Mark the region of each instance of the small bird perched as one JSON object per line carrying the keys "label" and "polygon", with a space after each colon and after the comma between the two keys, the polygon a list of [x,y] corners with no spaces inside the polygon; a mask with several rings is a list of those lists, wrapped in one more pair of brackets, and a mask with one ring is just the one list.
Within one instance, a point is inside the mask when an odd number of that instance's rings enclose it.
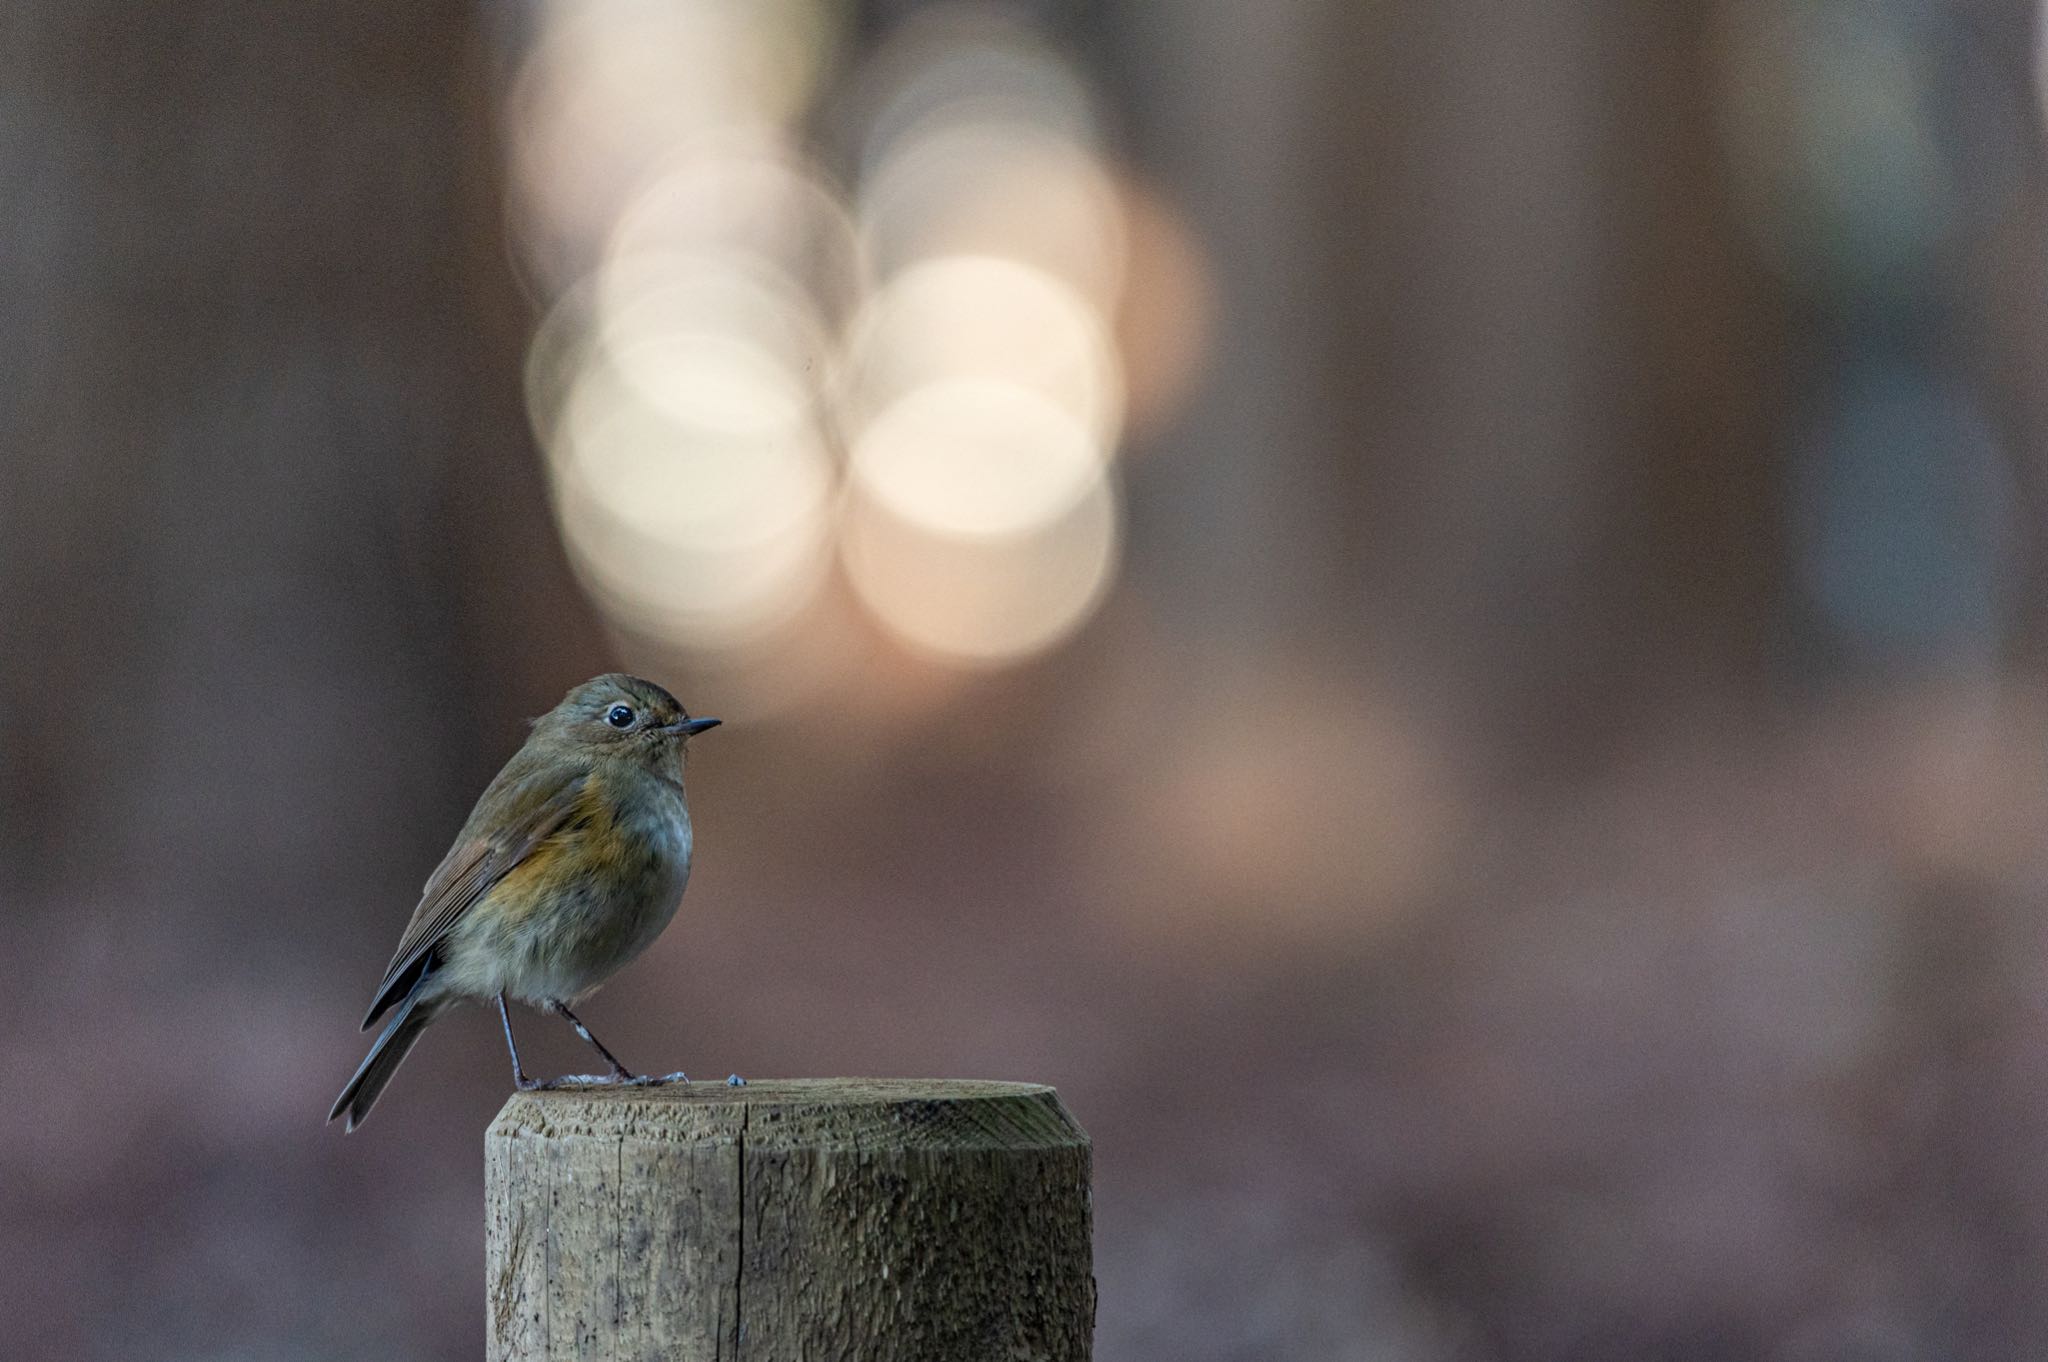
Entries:
{"label": "small bird perched", "polygon": [[521,1068],[506,1003],[508,996],[565,1018],[611,1067],[603,1082],[638,1082],[568,1009],[649,946],[673,917],[689,876],[693,841],[683,782],[686,741],[721,721],[690,717],[667,690],[646,680],[614,672],[573,688],[556,708],[535,722],[533,734],[486,788],[450,851],[430,877],[363,1022],[366,1031],[389,1009],[390,1018],[330,1111],[329,1122],[346,1113],[348,1131],[361,1123],[425,1027],[460,1000],[496,998],[518,1088],[539,1087]]}

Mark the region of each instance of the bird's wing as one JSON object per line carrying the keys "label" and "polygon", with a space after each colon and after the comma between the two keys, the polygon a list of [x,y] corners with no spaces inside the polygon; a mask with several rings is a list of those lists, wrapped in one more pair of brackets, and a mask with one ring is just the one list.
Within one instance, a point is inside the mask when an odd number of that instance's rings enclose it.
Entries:
{"label": "bird's wing", "polygon": [[429,953],[472,906],[572,816],[585,790],[589,772],[556,770],[520,776],[508,770],[503,787],[487,791],[459,839],[426,882],[421,899],[394,954],[363,1023],[364,1030],[410,988]]}

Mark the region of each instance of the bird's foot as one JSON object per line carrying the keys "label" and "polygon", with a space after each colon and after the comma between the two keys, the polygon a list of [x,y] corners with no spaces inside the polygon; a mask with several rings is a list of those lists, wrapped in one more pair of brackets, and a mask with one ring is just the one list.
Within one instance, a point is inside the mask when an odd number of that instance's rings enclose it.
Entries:
{"label": "bird's foot", "polygon": [[530,1078],[521,1071],[515,1071],[515,1088],[519,1091],[533,1091],[548,1086],[540,1081]]}
{"label": "bird's foot", "polygon": [[556,1089],[617,1086],[622,1087],[647,1087],[678,1083],[688,1084],[690,1080],[685,1072],[677,1071],[663,1076],[641,1076],[625,1072],[601,1075],[581,1074],[565,1075],[543,1082],[527,1081],[528,1090],[552,1090]]}
{"label": "bird's foot", "polygon": [[617,1086],[621,1081],[614,1075],[570,1074],[539,1082],[534,1085],[538,1090],[552,1090],[608,1086]]}
{"label": "bird's foot", "polygon": [[743,1087],[747,1085],[747,1080],[735,1073],[729,1075],[726,1081],[727,1085],[733,1087]]}

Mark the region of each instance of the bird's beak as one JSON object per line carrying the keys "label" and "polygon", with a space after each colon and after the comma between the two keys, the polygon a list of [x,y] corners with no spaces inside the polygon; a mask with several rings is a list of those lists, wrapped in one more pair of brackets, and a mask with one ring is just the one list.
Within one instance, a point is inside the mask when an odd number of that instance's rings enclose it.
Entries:
{"label": "bird's beak", "polygon": [[721,720],[714,718],[696,718],[681,720],[667,727],[667,731],[683,737],[690,737],[708,730],[719,725]]}

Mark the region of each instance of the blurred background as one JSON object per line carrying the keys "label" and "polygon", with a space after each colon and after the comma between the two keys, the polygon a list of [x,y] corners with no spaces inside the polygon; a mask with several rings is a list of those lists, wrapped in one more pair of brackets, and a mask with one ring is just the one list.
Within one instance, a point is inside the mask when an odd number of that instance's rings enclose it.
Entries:
{"label": "blurred background", "polygon": [[[438,1026],[355,1137],[320,1122],[365,1044],[354,1025],[418,892],[483,783],[568,685],[614,666],[654,676],[727,725],[693,749],[698,868],[677,926],[583,1013],[629,1064],[659,1071],[987,1076],[1051,1081],[1095,1139],[1103,1360],[2014,1359],[2048,1355],[2048,379],[2048,219],[2034,6],[2015,0],[1729,0],[1720,4],[798,0],[110,5],[21,0],[0,15],[0,1310],[22,1359],[381,1359],[476,1356],[483,1342],[480,1135],[508,1088],[493,1017],[479,1008]],[[536,1072],[584,1065],[566,1027],[520,1017]]]}

